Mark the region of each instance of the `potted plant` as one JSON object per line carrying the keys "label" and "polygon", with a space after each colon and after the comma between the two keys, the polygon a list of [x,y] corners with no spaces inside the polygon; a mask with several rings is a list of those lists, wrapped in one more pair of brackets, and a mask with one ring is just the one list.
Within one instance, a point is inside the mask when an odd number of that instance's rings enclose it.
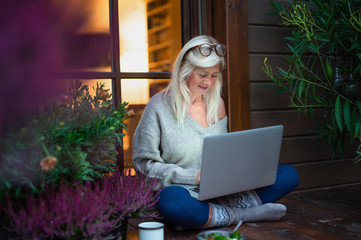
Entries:
{"label": "potted plant", "polygon": [[157,198],[153,190],[158,181],[154,180],[149,180],[143,176],[135,176],[121,174],[119,169],[110,175],[98,180],[94,182],[90,181],[81,182],[77,181],[71,185],[61,182],[59,186],[50,185],[45,187],[45,190],[40,194],[34,194],[28,195],[25,202],[11,201],[9,197],[7,200],[7,207],[2,209],[9,219],[9,223],[4,226],[8,234],[11,239],[126,239],[126,230],[127,218],[135,216],[148,217],[157,217],[158,213],[155,209],[155,205]]}
{"label": "potted plant", "polygon": [[157,199],[153,189],[157,183],[157,180],[150,181],[143,176],[126,174],[119,170],[116,164],[117,151],[116,146],[122,144],[123,129],[125,129],[124,121],[127,117],[127,103],[119,103],[115,108],[110,98],[111,96],[101,83],[95,89],[95,96],[91,96],[88,86],[82,84],[78,81],[74,81],[69,88],[58,100],[55,104],[42,106],[37,115],[32,117],[27,124],[17,131],[10,133],[0,141],[1,154],[0,197],[1,206],[0,211],[2,227],[14,238],[27,239],[107,239],[120,238],[121,234],[113,229],[118,228],[122,219],[135,215],[146,216],[157,216],[157,212],[152,211]]}
{"label": "potted plant", "polygon": [[308,1],[289,1],[286,6],[280,1],[270,1],[271,5],[281,18],[281,25],[292,27],[292,35],[286,38],[289,42],[287,46],[289,54],[286,58],[290,65],[286,70],[278,66],[275,71],[265,58],[264,72],[280,89],[278,93],[290,92],[290,106],[302,111],[309,112],[312,116],[316,112],[323,114],[325,122],[322,128],[316,130],[320,137],[324,137],[332,149],[333,154],[338,150],[342,152],[345,143],[351,143],[357,141],[360,146],[355,160],[359,161],[361,157],[360,141],[361,137],[361,28],[361,5],[359,1],[353,0],[340,1],[326,0],[312,0]]}
{"label": "potted plant", "polygon": [[36,116],[32,116],[28,123],[16,132],[11,132],[8,137],[2,138],[0,143],[1,157],[0,194],[10,189],[17,197],[24,191],[30,190],[34,193],[39,192],[44,184],[52,183],[56,185],[60,180],[67,183],[71,183],[76,179],[82,181],[91,180],[96,177],[102,177],[104,173],[115,170],[117,152],[116,146],[121,144],[123,134],[122,130],[125,129],[124,121],[127,117],[126,103],[119,104],[114,108],[110,94],[104,94],[105,90],[103,85],[97,84],[94,97],[90,95],[88,85],[83,85],[78,81],[73,81],[67,92],[60,96],[57,102],[42,107]]}

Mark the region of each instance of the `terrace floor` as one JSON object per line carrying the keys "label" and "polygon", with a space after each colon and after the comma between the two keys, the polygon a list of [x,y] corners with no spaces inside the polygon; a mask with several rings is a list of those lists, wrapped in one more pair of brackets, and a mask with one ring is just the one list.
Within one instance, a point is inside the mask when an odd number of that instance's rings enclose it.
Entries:
{"label": "terrace floor", "polygon": [[[317,190],[293,192],[279,201],[287,206],[287,214],[282,220],[274,222],[245,223],[239,228],[239,232],[244,235],[246,240],[282,240],[286,239],[299,240],[312,240],[361,239],[361,185],[348,186],[333,188],[325,188]],[[196,230],[176,231],[166,226],[165,231],[165,240],[187,240],[192,239],[197,240],[196,235],[202,230]],[[144,219],[134,218],[129,220],[127,238],[129,240],[138,240],[137,224],[143,221],[149,221],[149,219]]]}

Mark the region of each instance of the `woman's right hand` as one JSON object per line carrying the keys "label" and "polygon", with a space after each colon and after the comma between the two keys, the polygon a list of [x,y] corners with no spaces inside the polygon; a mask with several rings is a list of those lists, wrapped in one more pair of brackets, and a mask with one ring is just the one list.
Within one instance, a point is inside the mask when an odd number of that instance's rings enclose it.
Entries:
{"label": "woman's right hand", "polygon": [[200,179],[201,171],[198,171],[196,177],[196,185],[199,185],[200,183]]}

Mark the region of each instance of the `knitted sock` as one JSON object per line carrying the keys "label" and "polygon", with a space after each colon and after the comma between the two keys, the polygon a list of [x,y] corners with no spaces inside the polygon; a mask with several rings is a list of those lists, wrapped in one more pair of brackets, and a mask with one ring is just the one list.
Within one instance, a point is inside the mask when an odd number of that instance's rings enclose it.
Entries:
{"label": "knitted sock", "polygon": [[246,191],[233,194],[216,198],[210,201],[214,204],[230,207],[235,208],[246,208],[261,205],[262,203],[257,194],[255,190],[248,190],[250,191]]}
{"label": "knitted sock", "polygon": [[269,203],[262,205],[245,208],[234,208],[210,203],[211,218],[209,224],[203,227],[204,228],[216,227],[223,226],[228,226],[236,224],[241,220],[244,222],[273,221],[278,220],[284,216],[286,212],[286,208],[284,205],[276,203]]}
{"label": "knitted sock", "polygon": [[235,205],[231,205],[231,207],[245,208],[254,206],[261,205],[262,203],[255,190],[250,190],[248,191],[242,192],[234,194],[234,198],[232,202]]}

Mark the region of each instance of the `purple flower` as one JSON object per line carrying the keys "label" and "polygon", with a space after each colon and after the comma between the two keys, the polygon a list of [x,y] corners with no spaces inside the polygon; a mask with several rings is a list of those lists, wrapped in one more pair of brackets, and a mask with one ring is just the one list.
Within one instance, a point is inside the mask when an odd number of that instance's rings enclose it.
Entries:
{"label": "purple flower", "polygon": [[47,239],[58,238],[62,239],[77,238],[103,239],[110,234],[123,217],[130,216],[158,217],[155,207],[158,195],[152,189],[158,184],[158,180],[150,180],[143,176],[122,175],[117,171],[95,182],[85,182],[83,185],[79,182],[71,186],[63,184],[57,187],[53,186],[47,186],[44,192],[40,195],[29,195],[25,203],[12,203],[8,197],[8,207],[3,209],[10,219],[10,225],[5,228],[9,231],[13,232],[22,239]]}
{"label": "purple flower", "polygon": [[156,179],[149,179],[143,175],[131,176],[130,171],[128,174],[122,175],[120,171],[116,171],[109,177],[105,177],[103,180],[104,187],[107,191],[108,200],[109,204],[115,207],[115,211],[120,217],[129,216],[154,217],[159,216],[155,209],[155,206],[158,199],[157,197],[157,193],[152,190],[158,185],[159,181]]}
{"label": "purple flower", "polygon": [[28,197],[24,206],[18,202],[15,206],[8,198],[8,207],[5,211],[9,216],[11,220],[11,224],[7,229],[12,232],[14,232],[22,239],[30,238],[33,239],[44,239],[57,237],[63,239],[68,239],[75,236],[96,239],[103,239],[103,237],[113,230],[113,226],[118,220],[112,217],[113,209],[107,202],[107,192],[101,189],[100,186],[92,184],[91,182],[86,182],[83,187],[79,182],[75,186],[61,185],[58,187],[47,187],[45,193],[39,196],[32,195]]}

